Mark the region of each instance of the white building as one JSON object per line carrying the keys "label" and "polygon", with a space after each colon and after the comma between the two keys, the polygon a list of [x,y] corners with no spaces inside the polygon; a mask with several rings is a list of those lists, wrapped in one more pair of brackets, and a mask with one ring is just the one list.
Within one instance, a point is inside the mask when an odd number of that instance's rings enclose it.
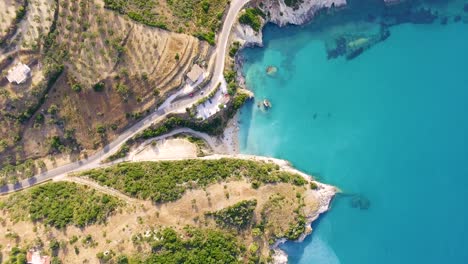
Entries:
{"label": "white building", "polygon": [[188,79],[193,83],[197,83],[202,81],[203,80],[205,76],[205,72],[204,71],[199,65],[195,64],[187,75]]}
{"label": "white building", "polygon": [[51,258],[48,256],[41,256],[40,252],[38,251],[33,250],[29,250],[26,257],[27,259],[27,264],[50,264],[51,262]]}
{"label": "white building", "polygon": [[29,76],[30,76],[31,70],[27,65],[23,64],[20,62],[14,67],[8,71],[7,78],[10,83],[16,82],[14,83],[19,84],[20,84],[24,83]]}

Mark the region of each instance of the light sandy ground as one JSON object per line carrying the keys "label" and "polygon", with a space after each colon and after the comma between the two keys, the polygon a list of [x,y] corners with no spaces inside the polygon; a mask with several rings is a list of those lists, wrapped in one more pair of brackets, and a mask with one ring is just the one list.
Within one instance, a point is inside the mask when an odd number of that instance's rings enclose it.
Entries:
{"label": "light sandy ground", "polygon": [[226,153],[231,154],[238,154],[239,152],[239,141],[238,134],[240,129],[239,126],[239,114],[237,113],[229,122],[222,136],[222,140],[223,144],[226,149]]}
{"label": "light sandy ground", "polygon": [[158,141],[152,141],[155,143],[150,143],[143,149],[139,152],[134,154],[132,158],[133,161],[141,161],[151,159],[156,159],[160,160],[169,159],[176,159],[197,158],[197,146],[185,139],[180,138],[175,138],[173,139],[165,139]]}
{"label": "light sandy ground", "polygon": [[186,139],[180,138],[173,138],[175,135],[184,134],[192,135],[205,141],[206,145],[216,154],[228,154],[235,155],[239,153],[239,141],[238,137],[239,127],[239,118],[237,113],[229,122],[222,136],[218,138],[209,135],[205,133],[194,131],[190,129],[179,129],[159,138],[149,140],[141,144],[137,148],[132,150],[126,160],[137,161],[160,160],[174,160],[188,158],[196,158],[199,152],[197,146]]}
{"label": "light sandy ground", "polygon": [[0,37],[4,36],[5,33],[7,29],[11,26],[16,15],[16,11],[19,6],[14,0],[3,0],[1,1],[0,2]]}
{"label": "light sandy ground", "polygon": [[50,27],[52,23],[56,5],[54,0],[30,0],[26,17],[21,24],[21,34],[19,42],[21,43],[22,48],[27,49],[33,49],[38,47],[40,39],[40,36],[46,35],[50,31]]}

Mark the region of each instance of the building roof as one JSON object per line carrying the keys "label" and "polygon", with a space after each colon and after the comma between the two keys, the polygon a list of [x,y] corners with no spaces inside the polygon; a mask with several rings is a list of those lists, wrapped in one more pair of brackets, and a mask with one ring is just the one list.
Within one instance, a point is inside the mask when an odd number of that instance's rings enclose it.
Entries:
{"label": "building roof", "polygon": [[7,78],[10,83],[16,82],[18,84],[24,83],[28,77],[31,71],[31,70],[27,65],[20,63],[17,64],[17,65],[8,71]]}
{"label": "building roof", "polygon": [[30,264],[50,264],[51,260],[49,256],[41,256],[39,251],[28,250],[26,258],[27,258],[27,263]]}
{"label": "building roof", "polygon": [[187,74],[187,76],[192,82],[197,82],[202,75],[204,74],[204,70],[197,64],[196,64],[192,67],[191,71]]}

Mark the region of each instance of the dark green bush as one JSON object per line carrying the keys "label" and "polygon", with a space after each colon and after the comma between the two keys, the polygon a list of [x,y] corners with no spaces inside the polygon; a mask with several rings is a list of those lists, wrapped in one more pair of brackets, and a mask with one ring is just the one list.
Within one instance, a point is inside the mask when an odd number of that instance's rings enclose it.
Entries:
{"label": "dark green bush", "polygon": [[254,215],[254,211],[257,204],[257,200],[246,200],[235,204],[231,206],[213,213],[209,213],[206,215],[213,216],[218,226],[225,228],[233,228],[239,230],[247,228],[251,223]]}
{"label": "dark green bush", "polygon": [[239,22],[242,24],[249,25],[253,29],[258,32],[260,29],[262,25],[261,18],[263,14],[260,9],[256,8],[247,8],[243,14],[239,17]]}
{"label": "dark green bush", "polygon": [[106,85],[102,82],[99,82],[94,85],[93,86],[93,90],[97,92],[100,92],[104,90],[105,86]]}
{"label": "dark green bush", "polygon": [[63,228],[69,225],[74,225],[81,227],[94,223],[103,223],[109,214],[119,205],[119,201],[115,198],[105,194],[101,194],[91,189],[73,183],[65,182],[57,182],[41,185],[33,188],[27,191],[13,195],[6,200],[2,207],[7,210],[12,212],[13,215],[24,215],[34,222],[39,221],[47,225],[59,228]]}

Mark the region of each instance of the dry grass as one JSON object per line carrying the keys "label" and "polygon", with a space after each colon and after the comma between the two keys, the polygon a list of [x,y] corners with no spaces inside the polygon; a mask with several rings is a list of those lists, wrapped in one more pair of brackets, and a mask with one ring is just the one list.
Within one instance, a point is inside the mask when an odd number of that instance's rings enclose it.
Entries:
{"label": "dry grass", "polygon": [[0,1],[0,38],[2,38],[5,34],[8,29],[12,24],[16,16],[16,11],[21,5],[21,1],[17,0],[4,0]]}
{"label": "dry grass", "polygon": [[[309,212],[316,212],[318,203],[314,191],[288,184],[267,185],[256,190],[251,188],[251,184],[245,181],[233,181],[231,182],[214,184],[203,190],[193,190],[188,192],[180,199],[174,202],[156,206],[146,201],[141,201],[129,204],[117,214],[109,218],[106,225],[95,225],[82,229],[70,227],[63,231],[43,227],[41,224],[34,224],[27,222],[13,223],[6,219],[9,215],[5,214],[3,223],[0,227],[0,234],[10,231],[20,234],[20,240],[16,241],[0,236],[0,244],[5,245],[2,250],[4,255],[7,255],[9,249],[16,244],[23,245],[31,244],[37,237],[44,241],[50,241],[53,237],[60,241],[68,241],[73,235],[80,238],[73,246],[66,242],[66,248],[60,250],[60,257],[64,263],[76,263],[88,260],[92,263],[97,263],[96,253],[108,250],[121,253],[132,254],[149,250],[144,244],[134,244],[131,239],[133,235],[142,234],[149,230],[163,226],[171,226],[181,230],[185,225],[204,227],[215,227],[214,221],[204,216],[205,212],[220,210],[243,200],[256,199],[258,203],[255,212],[255,220],[261,220],[260,212],[271,203],[270,197],[280,196],[285,197],[280,207],[271,207],[276,221],[274,228],[287,229],[294,215],[293,210],[299,206],[299,201],[296,197],[297,191],[305,197],[306,204],[302,210]],[[248,246],[254,241],[259,242],[261,252],[266,255],[270,252],[267,241],[262,241],[257,238],[253,238],[250,232],[243,232],[240,236],[241,242]],[[94,247],[83,246],[81,239],[87,235],[91,235],[98,244]],[[80,253],[76,256],[73,247],[78,246]],[[267,225],[267,230],[274,227]]]}
{"label": "dry grass", "polygon": [[[89,87],[98,81],[115,76],[115,74],[122,73],[139,77],[144,74],[151,80],[155,81],[154,85],[164,93],[167,89],[179,85],[183,78],[183,74],[191,64],[191,60],[198,56],[205,60],[207,53],[207,47],[196,39],[182,34],[177,34],[144,26],[103,8],[103,4],[100,0],[93,1],[82,0],[75,2],[62,2],[60,9],[58,25],[59,43],[70,52],[68,63],[69,70],[79,82]],[[180,60],[174,59],[178,53]]]}
{"label": "dry grass", "polygon": [[56,7],[56,2],[53,0],[29,0],[29,3],[25,19],[20,23],[21,34],[19,42],[22,49],[31,50],[38,50],[40,45],[42,44],[41,37],[47,35],[53,22],[54,14]]}

